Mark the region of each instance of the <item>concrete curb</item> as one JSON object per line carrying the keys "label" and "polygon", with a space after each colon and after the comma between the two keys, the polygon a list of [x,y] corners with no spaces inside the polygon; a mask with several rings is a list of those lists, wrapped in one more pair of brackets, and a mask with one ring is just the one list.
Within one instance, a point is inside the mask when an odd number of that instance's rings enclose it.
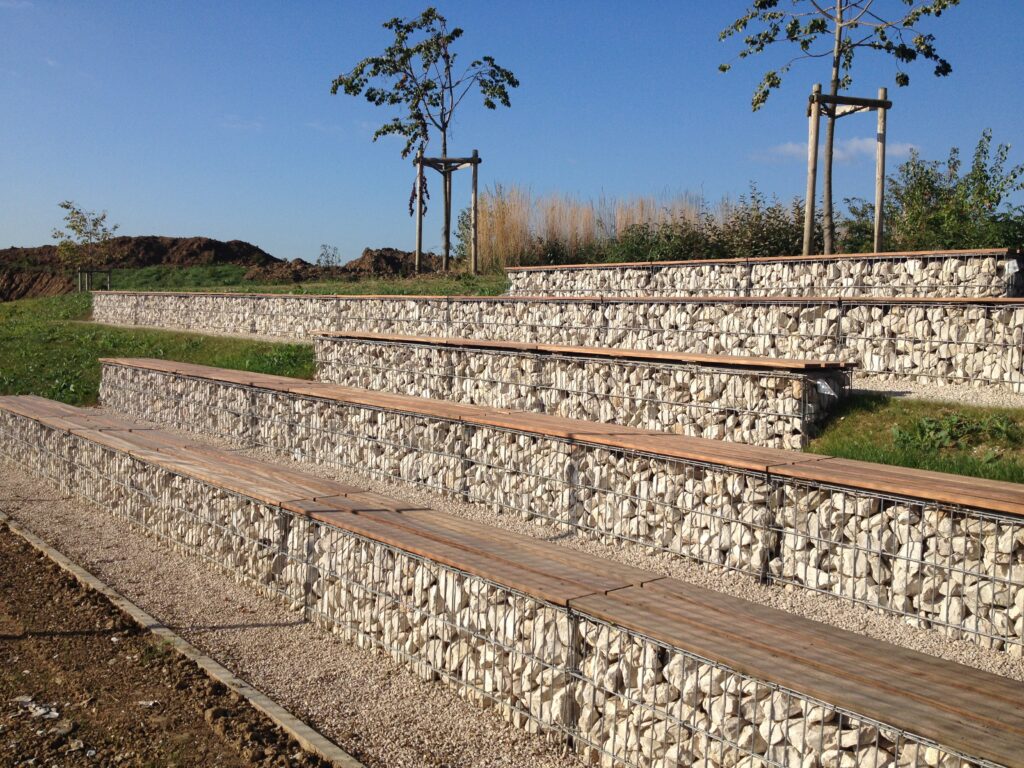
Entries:
{"label": "concrete curb", "polygon": [[0,510],[0,524],[6,524],[9,529],[43,554],[86,587],[100,593],[141,627],[167,643],[179,653],[195,663],[209,675],[245,699],[298,742],[303,749],[317,755],[337,768],[365,768],[364,764],[358,761],[329,739],[295,716],[260,691],[236,676],[223,666],[169,629],[152,616],[30,532],[19,525]]}

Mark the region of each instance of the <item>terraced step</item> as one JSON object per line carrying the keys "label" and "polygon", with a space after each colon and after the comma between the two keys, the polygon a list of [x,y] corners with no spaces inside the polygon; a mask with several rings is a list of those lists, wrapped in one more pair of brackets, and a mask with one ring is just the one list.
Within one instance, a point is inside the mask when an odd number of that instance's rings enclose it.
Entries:
{"label": "terraced step", "polygon": [[908,621],[1020,656],[1024,650],[1024,486],[548,416],[373,392],[329,384],[156,360],[104,359],[101,400],[121,412],[267,449],[297,459],[411,483],[585,535],[669,553],[778,584],[807,589],[905,617]]}
{"label": "terraced step", "polygon": [[852,371],[848,364],[822,361],[801,361],[529,344],[523,343],[347,332],[325,332],[314,337],[318,380],[359,388],[501,408],[528,411],[770,447],[799,449],[805,446],[829,412],[850,391]]}
{"label": "terraced step", "polygon": [[998,387],[1024,392],[1024,299],[779,297],[753,298],[698,297],[686,298],[420,297],[98,292],[93,295],[93,317],[97,322],[278,338],[307,340],[317,331],[368,332],[642,350],[664,350],[694,354],[826,360],[856,363],[858,374],[938,383]]}
{"label": "terraced step", "polygon": [[1024,256],[1019,250],[989,249],[775,257],[521,267],[507,268],[510,295],[603,296],[797,296],[832,295],[844,297],[949,296],[981,298],[1021,296],[1024,291]]}
{"label": "terraced step", "polygon": [[520,727],[560,736],[592,762],[613,765],[793,766],[797,765],[1024,766],[1024,685],[676,581],[428,510],[412,508],[361,489],[316,478],[120,421],[30,397],[1,397],[0,453],[181,549],[200,556],[360,645],[381,647],[429,679],[441,678],[470,700],[493,709]]}

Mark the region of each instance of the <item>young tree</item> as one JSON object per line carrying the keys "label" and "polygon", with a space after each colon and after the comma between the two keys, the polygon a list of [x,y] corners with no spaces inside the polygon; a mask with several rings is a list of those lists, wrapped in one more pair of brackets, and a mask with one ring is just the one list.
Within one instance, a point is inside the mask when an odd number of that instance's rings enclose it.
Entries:
{"label": "young tree", "polygon": [[320,248],[320,253],[317,259],[316,266],[327,267],[336,267],[341,265],[341,257],[339,249],[335,246],[327,244],[322,244]]}
{"label": "young tree", "polygon": [[[909,76],[901,66],[921,59],[933,62],[935,76],[947,76],[952,70],[950,63],[937,54],[934,44],[934,36],[920,31],[917,24],[925,17],[938,17],[947,9],[959,4],[959,0],[900,0],[895,14],[886,18],[873,0],[754,0],[747,11],[719,34],[720,41],[742,34],[744,47],[737,56],[742,59],[761,53],[766,47],[779,42],[787,42],[799,47],[799,53],[777,69],[768,70],[753,93],[752,106],[755,112],[765,103],[772,91],[780,87],[783,77],[796,62],[807,59],[825,59],[831,62],[829,93],[833,97],[852,83],[851,71],[855,53],[858,49],[869,49],[890,55],[896,63],[896,85],[909,85]],[[823,219],[824,253],[833,252],[835,233],[833,209],[833,152],[836,115],[830,111],[827,115],[823,168]],[[731,64],[723,64],[718,68],[724,72],[731,68]]]}
{"label": "young tree", "polygon": [[95,269],[107,266],[109,258],[109,245],[119,225],[107,226],[107,211],[99,213],[83,210],[72,201],[64,200],[58,206],[65,211],[64,224],[65,229],[55,228],[51,236],[58,241],[58,254],[62,262],[70,268],[83,269]]}
{"label": "young tree", "polygon": [[[435,8],[429,7],[414,20],[394,18],[382,25],[394,33],[394,41],[381,55],[368,57],[359,62],[346,74],[338,76],[332,83],[331,93],[336,95],[340,89],[352,96],[365,95],[366,100],[377,106],[399,107],[403,111],[377,129],[373,136],[374,141],[383,136],[398,135],[405,139],[401,157],[424,152],[430,140],[432,128],[440,134],[442,156],[447,156],[449,132],[456,109],[472,91],[479,91],[485,108],[494,110],[499,104],[510,107],[509,90],[520,85],[512,72],[498,65],[492,56],[482,56],[460,69],[457,65],[458,54],[452,50],[453,43],[463,35],[463,29],[456,27],[449,30],[447,20]],[[451,216],[451,175],[444,174],[444,255],[446,265],[450,254]]]}

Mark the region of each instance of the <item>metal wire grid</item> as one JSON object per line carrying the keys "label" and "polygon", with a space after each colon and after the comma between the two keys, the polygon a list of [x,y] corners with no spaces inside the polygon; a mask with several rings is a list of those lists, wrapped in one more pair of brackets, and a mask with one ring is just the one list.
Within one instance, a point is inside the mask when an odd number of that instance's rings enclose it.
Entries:
{"label": "metal wire grid", "polygon": [[[153,388],[103,382],[101,394],[106,404],[144,419],[204,432],[229,440],[238,440],[296,459],[418,486],[443,495],[456,496],[528,519],[540,518],[562,529],[580,531],[604,541],[633,543],[761,578],[765,572],[775,533],[760,518],[767,514],[743,506],[742,500],[724,504],[728,483],[739,484],[730,499],[749,489],[768,495],[764,475],[695,461],[669,462],[664,474],[677,478],[678,485],[708,484],[699,506],[684,510],[675,504],[609,489],[604,468],[618,461],[631,465],[621,473],[636,477],[654,473],[653,464],[666,464],[664,458],[635,451],[615,450],[503,428],[483,427],[438,418],[417,440],[396,440],[393,435],[411,434],[425,421],[421,416],[361,405],[356,409],[334,402],[251,389],[252,410],[233,410],[216,402],[163,391],[155,402],[156,376]],[[503,449],[526,457],[527,465],[518,467],[499,462]],[[358,410],[358,430],[340,427],[340,412]],[[752,554],[745,558],[731,541],[749,539]],[[558,477],[545,464],[544,453],[563,470]],[[307,406],[298,417],[290,405],[301,402]],[[620,524],[622,517],[636,521],[627,531]],[[183,390],[188,392],[189,377],[179,377]],[[241,391],[248,387],[224,384],[225,388]],[[453,450],[440,449],[447,442]]]}
{"label": "metal wire grid", "polygon": [[[943,758],[960,760],[968,766],[991,766],[904,731],[787,688],[747,676],[702,656],[580,613],[577,617],[581,640],[579,669],[574,670],[576,702],[580,712],[578,734],[584,756],[610,765],[704,765],[788,768],[807,764],[807,755],[829,753],[832,761],[812,764],[844,765],[841,752],[853,752],[859,768],[886,768],[898,762],[900,766],[940,765]],[[939,753],[927,756],[936,762],[926,761],[925,752],[930,747]]]}
{"label": "metal wire grid", "polygon": [[[26,438],[7,416],[0,424],[12,460],[141,528],[174,549],[190,553],[277,598],[363,647],[380,647],[425,678],[440,678],[474,703],[497,706],[506,719],[525,730],[558,734],[584,755],[614,766],[662,765],[674,747],[677,763],[696,753],[729,765],[746,756],[752,765],[781,768],[804,764],[804,756],[829,750],[826,726],[855,733],[858,765],[889,765],[888,753],[901,758],[901,765],[925,766],[924,750],[930,747],[980,768],[999,767],[939,748],[936,743],[786,688],[746,676],[701,656],[573,610],[561,608],[502,585],[291,513],[33,422],[37,434]],[[191,511],[199,498],[209,511],[221,502],[271,517],[266,536],[255,539],[211,516]],[[750,714],[749,703],[770,699],[767,715],[774,724],[776,703],[789,719],[804,715],[796,743],[790,726],[785,732],[788,748],[776,748],[777,728],[758,741],[751,735],[765,715]],[[472,623],[474,602],[478,615],[504,605],[500,623],[482,631]],[[212,556],[206,543],[215,529],[233,560]],[[418,626],[433,636],[425,644],[400,640]],[[627,677],[621,672],[629,647],[642,649]],[[701,710],[694,705],[693,692],[715,701]],[[747,715],[752,724],[737,728],[735,714]],[[163,488],[158,497],[144,489],[153,483]],[[72,459],[77,456],[101,464],[97,468]],[[194,532],[192,537],[167,533],[174,529]],[[665,702],[666,685],[679,695]],[[411,593],[428,589],[426,601]],[[366,619],[352,621],[351,612]],[[54,454],[53,442],[64,449]]]}
{"label": "metal wire grid", "polygon": [[[792,306],[752,299],[738,306],[784,306],[835,309],[839,317],[827,321],[824,331],[755,328],[761,321],[724,332],[718,323],[735,311],[735,305],[724,306],[718,318],[684,318],[664,324],[662,318],[642,316],[627,324],[607,318],[607,305],[594,302],[595,323],[544,320],[500,317],[504,302],[457,302],[449,299],[405,300],[417,307],[417,312],[407,312],[394,300],[324,297],[276,298],[236,296],[196,299],[189,299],[195,311],[184,312],[171,303],[176,297],[118,295],[100,298],[114,302],[132,300],[130,310],[98,307],[98,316],[116,322],[173,327],[231,335],[250,333],[293,339],[327,326],[335,330],[360,330],[520,341],[650,349],[669,349],[726,354],[742,353],[799,359],[823,357],[861,363],[861,374],[965,383],[980,381],[1024,389],[1024,347],[1018,330],[1002,341],[963,341],[892,334],[882,323],[882,335],[866,335],[848,330],[847,314],[861,305],[852,299],[807,305],[794,298]],[[1016,324],[989,320],[993,313],[1013,310],[989,306],[978,300],[986,318],[970,321],[970,327],[1008,327]],[[991,360],[1002,362],[1002,377],[986,374],[982,360],[986,353]],[[919,365],[913,361],[913,353],[939,354],[940,365]],[[893,307],[910,309],[911,305],[870,303],[889,316]],[[941,310],[944,304],[912,304],[914,308]],[[799,321],[798,329],[814,328],[812,322]],[[223,307],[229,301],[239,305],[226,314]],[[897,355],[892,365],[886,361],[889,354]],[[929,321],[916,325],[931,328],[935,325]],[[558,306],[558,302],[543,302],[544,306]]]}
{"label": "metal wire grid", "polygon": [[[829,402],[846,398],[852,386],[852,372],[843,370],[812,375],[781,371],[757,372],[711,366],[607,360],[555,354],[543,355],[522,352],[436,349],[408,343],[383,341],[364,342],[315,337],[317,380],[493,407],[509,407],[573,417],[596,405],[602,421],[700,436],[705,428],[723,425],[732,416],[741,420],[723,438],[742,440],[743,429],[767,434],[750,442],[771,447],[801,447],[815,431],[815,423],[822,418]],[[690,398],[690,381],[701,381],[718,388],[716,378],[743,381],[742,391],[726,383],[718,400],[702,402]],[[487,366],[468,375],[456,373],[455,359],[461,355]],[[617,394],[636,372],[641,382],[628,394]],[[369,356],[368,347],[382,348],[387,357],[375,363]],[[819,379],[826,380],[836,395],[819,393],[816,384]],[[410,356],[403,360],[394,354],[400,350]],[[672,383],[658,382],[666,376],[672,377]],[[676,384],[673,379],[681,374],[685,380]],[[793,394],[793,384],[799,384],[798,394]],[[758,392],[771,392],[774,396],[760,396]]]}
{"label": "metal wire grid", "polygon": [[[626,266],[594,266],[578,269],[531,271],[509,270],[509,295],[610,296],[624,297],[662,295],[757,296],[841,295],[851,297],[879,297],[951,295],[982,298],[1020,295],[1024,271],[1010,272],[1004,267],[995,273],[979,272],[969,281],[943,279],[942,270],[936,277],[938,281],[918,282],[906,264],[891,258],[865,258],[823,261],[815,258],[770,262],[737,261],[728,263],[665,264],[656,262]],[[966,258],[954,255],[910,256],[906,261],[915,263],[914,269],[929,271],[932,265]],[[824,273],[800,273],[800,267],[818,265]],[[893,265],[894,270],[882,275],[878,268],[884,264]],[[686,280],[685,273],[700,275],[694,280]],[[629,287],[615,287],[613,283],[627,283]],[[677,271],[680,277],[673,280],[670,276]]]}
{"label": "metal wire grid", "polygon": [[[158,387],[140,389],[123,382],[107,386],[105,371],[104,400],[140,417],[208,431],[231,441],[246,433],[257,446],[294,458],[410,484],[531,519],[540,518],[564,531],[581,532],[607,543],[626,542],[767,581],[789,584],[900,616],[917,623],[1017,653],[1024,651],[1024,619],[1010,617],[1016,594],[1024,585],[1013,579],[1013,566],[1024,566],[1024,521],[1010,516],[823,483],[813,483],[662,456],[441,419],[417,441],[401,441],[389,436],[412,433],[423,418],[359,405],[361,431],[341,428],[345,405],[306,397],[306,412],[296,421],[290,404],[301,399],[262,391],[247,395],[259,411],[232,411],[216,404],[216,396],[203,402],[168,393],[159,399],[174,406],[155,408],[152,394]],[[978,548],[992,556],[955,558],[956,552],[938,537],[929,549],[902,546],[921,534],[917,526],[926,515],[952,530],[979,533],[963,542],[965,555]],[[855,520],[885,521],[888,535],[871,536],[870,528],[846,531]],[[526,458],[524,466],[496,462],[504,450]],[[207,429],[211,413],[228,431]],[[189,377],[177,377],[188,392]],[[447,443],[460,453],[437,449]],[[619,485],[613,488],[609,479],[617,474]],[[228,389],[247,390],[239,385],[222,385]],[[980,616],[987,610],[997,621]]]}
{"label": "metal wire grid", "polygon": [[788,480],[776,484],[782,489],[773,518],[780,548],[770,573],[771,580],[808,589],[897,614],[926,627],[933,627],[953,638],[966,637],[993,648],[1024,656],[1024,617],[1013,618],[1013,605],[1024,584],[1012,574],[1024,570],[1024,520],[1013,516],[880,493],[850,493],[850,489],[830,484]]}

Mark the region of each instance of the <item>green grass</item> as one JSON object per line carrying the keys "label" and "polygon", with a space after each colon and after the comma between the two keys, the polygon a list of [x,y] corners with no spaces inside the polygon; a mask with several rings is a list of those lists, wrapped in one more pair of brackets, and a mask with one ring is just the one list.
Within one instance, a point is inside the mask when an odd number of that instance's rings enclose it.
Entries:
{"label": "green grass", "polygon": [[1013,482],[1024,483],[1024,409],[986,408],[862,394],[853,396],[832,417],[820,436],[812,441],[808,451],[847,458]]}
{"label": "green grass", "polygon": [[456,274],[452,275],[430,275],[406,278],[364,278],[341,281],[310,282],[282,284],[245,283],[224,288],[229,291],[310,294],[375,295],[498,295],[507,290],[507,281],[504,274],[466,275]]}
{"label": "green grass", "polygon": [[[248,268],[242,265],[223,264],[217,265],[182,267],[162,265],[131,269],[117,269],[112,271],[111,286],[113,290],[162,290],[166,291],[207,289],[238,285],[244,283],[244,276]],[[98,274],[94,278],[96,288],[105,287],[105,277]]]}
{"label": "green grass", "polygon": [[[460,274],[444,275],[427,275],[409,278],[356,278],[341,280],[279,284],[244,280],[247,267],[236,265],[212,265],[188,267],[157,266],[134,269],[113,270],[111,287],[115,290],[193,291],[204,290],[314,294],[401,295],[419,294],[442,295],[498,295],[506,290],[507,282],[504,274],[489,274],[476,276]],[[104,277],[96,275],[96,287],[105,287]]]}
{"label": "green grass", "polygon": [[96,403],[100,376],[99,357],[151,357],[312,379],[314,369],[312,345],[265,342],[153,330],[143,330],[94,325],[78,322],[88,317],[91,298],[85,294],[72,294],[59,297],[0,303],[0,394],[34,394],[76,405]]}

